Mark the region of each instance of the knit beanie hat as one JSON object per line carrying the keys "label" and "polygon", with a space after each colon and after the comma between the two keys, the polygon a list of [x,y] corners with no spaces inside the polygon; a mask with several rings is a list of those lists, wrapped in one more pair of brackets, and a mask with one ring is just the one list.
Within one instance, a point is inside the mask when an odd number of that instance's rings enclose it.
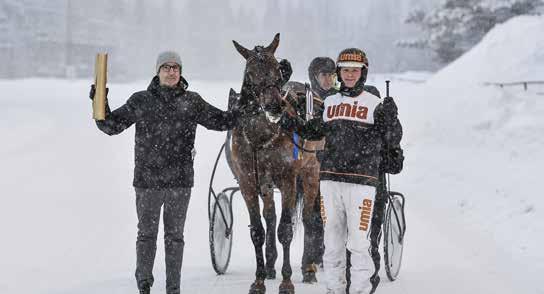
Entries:
{"label": "knit beanie hat", "polygon": [[156,73],[158,73],[160,69],[160,68],[163,64],[171,62],[171,63],[175,63],[179,65],[181,70],[182,64],[181,59],[178,53],[177,53],[173,51],[166,51],[161,53],[160,53],[157,58],[156,67]]}

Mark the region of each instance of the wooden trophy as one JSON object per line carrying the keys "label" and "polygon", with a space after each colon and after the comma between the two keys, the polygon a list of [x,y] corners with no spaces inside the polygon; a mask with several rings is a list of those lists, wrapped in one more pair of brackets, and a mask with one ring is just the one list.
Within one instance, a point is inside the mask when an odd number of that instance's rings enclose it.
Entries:
{"label": "wooden trophy", "polygon": [[106,91],[107,75],[107,60],[108,56],[107,53],[98,53],[96,58],[95,69],[95,95],[93,101],[93,118],[96,120],[105,120]]}

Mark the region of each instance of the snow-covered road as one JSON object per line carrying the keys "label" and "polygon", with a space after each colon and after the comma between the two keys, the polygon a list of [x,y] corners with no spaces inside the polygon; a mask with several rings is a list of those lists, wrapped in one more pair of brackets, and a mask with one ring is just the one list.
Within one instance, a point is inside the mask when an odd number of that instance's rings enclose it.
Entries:
{"label": "snow-covered road", "polygon": [[[116,137],[109,137],[97,131],[92,120],[87,81],[23,80],[19,81],[0,81],[3,96],[0,102],[0,115],[5,123],[0,126],[3,142],[0,146],[1,180],[0,230],[3,236],[0,254],[0,293],[15,294],[53,294],[136,293],[134,278],[136,222],[133,190],[131,186],[133,162],[133,128]],[[455,166],[473,162],[485,164],[502,159],[503,149],[474,149],[470,144],[466,149],[429,135],[434,129],[426,127],[423,116],[437,109],[423,109],[422,84],[393,82],[391,94],[397,98],[406,133],[404,141],[407,159],[405,173],[392,178],[394,190],[402,191],[407,197],[407,232],[403,265],[399,280],[390,283],[383,273],[378,293],[439,293],[446,294],[469,293],[544,293],[536,283],[541,265],[527,265],[528,260],[542,260],[542,255],[534,248],[540,237],[529,235],[522,253],[516,243],[511,249],[508,239],[497,235],[510,232],[501,230],[503,219],[480,224],[478,216],[496,208],[481,203],[489,200],[488,190],[504,187],[507,195],[511,190],[500,184],[500,178],[491,181],[499,184],[481,183],[480,179],[463,174],[477,175],[478,166],[466,168]],[[225,134],[198,128],[195,183],[186,226],[186,244],[182,288],[182,293],[246,293],[254,275],[254,257],[248,230],[248,218],[242,199],[236,198],[234,202],[235,219],[234,244],[230,268],[226,275],[217,277],[211,266],[208,243],[207,192],[209,177],[215,157]],[[224,109],[228,87],[239,87],[238,82],[208,83],[195,82],[191,86],[212,103]],[[324,285],[302,285],[299,269],[303,237],[299,231],[294,242],[292,259],[296,291],[300,294],[324,293]],[[133,92],[146,86],[145,82],[110,86],[110,104],[116,108]],[[163,245],[159,240],[155,271],[154,293],[164,293],[164,262]],[[219,167],[224,186],[233,182],[225,164]],[[519,229],[524,219],[513,217],[509,230]],[[269,293],[277,293],[278,279],[266,283]],[[483,200],[467,201],[466,192],[472,190]],[[516,167],[532,170],[523,156]],[[502,197],[502,206],[516,203],[515,199]],[[379,76],[373,83],[383,90],[383,76]],[[493,169],[485,171],[496,177],[501,174]],[[516,209],[505,209],[505,214],[516,213]],[[492,219],[493,215],[482,215],[484,219]],[[532,220],[530,212],[526,217]]]}

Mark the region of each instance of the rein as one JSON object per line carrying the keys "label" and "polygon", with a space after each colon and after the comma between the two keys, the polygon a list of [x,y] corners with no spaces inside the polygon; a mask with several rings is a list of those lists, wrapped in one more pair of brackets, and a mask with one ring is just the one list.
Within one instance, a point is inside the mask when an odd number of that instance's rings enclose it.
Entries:
{"label": "rein", "polygon": [[293,137],[294,136],[290,136],[292,144],[296,146],[296,147],[304,152],[309,153],[315,153],[318,151],[316,150],[309,150],[304,148],[296,143]]}

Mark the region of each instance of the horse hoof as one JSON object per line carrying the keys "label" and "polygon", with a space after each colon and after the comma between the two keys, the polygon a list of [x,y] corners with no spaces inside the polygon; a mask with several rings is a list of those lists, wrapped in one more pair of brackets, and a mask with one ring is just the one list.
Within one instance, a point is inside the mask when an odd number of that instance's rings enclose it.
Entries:
{"label": "horse hoof", "polygon": [[319,271],[323,271],[324,269],[324,267],[323,262],[318,262],[316,265]]}
{"label": "horse hoof", "polygon": [[283,280],[279,287],[279,294],[294,294],[295,292],[294,286],[293,283],[289,280]]}
{"label": "horse hoof", "polygon": [[302,275],[303,277],[302,282],[308,284],[312,284],[317,283],[316,273],[308,271],[309,272],[303,272]]}
{"label": "horse hoof", "polygon": [[276,270],[273,268],[271,268],[266,270],[266,279],[271,280],[277,279],[276,278]]}
{"label": "horse hoof", "polygon": [[264,281],[260,280],[256,280],[251,286],[249,292],[249,294],[265,294],[266,290],[265,286]]}

